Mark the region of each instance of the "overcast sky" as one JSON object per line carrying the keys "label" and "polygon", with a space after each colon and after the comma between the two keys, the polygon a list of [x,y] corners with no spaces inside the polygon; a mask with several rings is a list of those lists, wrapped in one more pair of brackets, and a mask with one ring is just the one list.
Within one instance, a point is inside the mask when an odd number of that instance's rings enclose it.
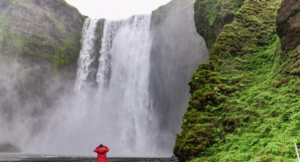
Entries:
{"label": "overcast sky", "polygon": [[114,20],[127,18],[135,14],[148,14],[159,7],[171,1],[172,0],[66,0],[67,2],[77,8],[82,14],[95,19],[103,18],[112,19]]}

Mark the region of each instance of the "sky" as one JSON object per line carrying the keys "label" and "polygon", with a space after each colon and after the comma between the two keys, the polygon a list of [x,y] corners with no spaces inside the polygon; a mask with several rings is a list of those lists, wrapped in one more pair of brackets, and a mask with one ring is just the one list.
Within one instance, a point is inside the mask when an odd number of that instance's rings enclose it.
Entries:
{"label": "sky", "polygon": [[149,14],[154,10],[161,6],[166,4],[172,0],[66,0],[67,2],[78,9],[81,13],[82,14],[94,19],[104,18],[114,20],[124,19],[129,17],[135,14]]}

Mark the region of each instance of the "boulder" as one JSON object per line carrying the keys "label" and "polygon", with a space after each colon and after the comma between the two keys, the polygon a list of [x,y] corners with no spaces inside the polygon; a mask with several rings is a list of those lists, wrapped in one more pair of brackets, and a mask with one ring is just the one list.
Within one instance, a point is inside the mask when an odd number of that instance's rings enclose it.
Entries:
{"label": "boulder", "polygon": [[9,142],[4,142],[6,143],[0,143],[0,154],[1,152],[5,152],[16,153],[21,152],[21,151],[20,147],[13,143]]}

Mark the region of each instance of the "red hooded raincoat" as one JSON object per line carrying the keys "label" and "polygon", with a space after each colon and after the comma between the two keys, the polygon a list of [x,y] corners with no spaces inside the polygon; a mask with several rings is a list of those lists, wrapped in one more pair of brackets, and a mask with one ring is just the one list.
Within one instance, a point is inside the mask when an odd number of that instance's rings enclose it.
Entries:
{"label": "red hooded raincoat", "polygon": [[107,159],[106,154],[109,150],[110,149],[106,146],[103,146],[103,148],[100,148],[99,146],[93,151],[97,153],[98,153],[97,160],[97,162],[107,162]]}

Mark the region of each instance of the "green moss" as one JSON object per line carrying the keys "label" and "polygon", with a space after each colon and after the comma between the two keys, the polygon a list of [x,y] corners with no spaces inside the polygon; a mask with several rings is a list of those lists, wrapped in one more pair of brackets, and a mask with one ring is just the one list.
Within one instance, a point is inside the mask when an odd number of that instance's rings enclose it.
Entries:
{"label": "green moss", "polygon": [[64,0],[56,0],[59,2],[68,7],[69,8],[78,10],[77,9],[77,8],[69,4]]}
{"label": "green moss", "polygon": [[26,3],[25,5],[24,1],[20,0],[15,0],[11,3],[16,3],[22,6],[26,7]]}
{"label": "green moss", "polygon": [[[80,32],[74,33],[72,37],[70,36],[66,36],[66,37],[63,41],[63,46],[61,46],[53,42],[49,41],[42,42],[28,37],[16,32],[8,30],[8,32],[4,35],[3,39],[4,40],[0,39],[0,44],[2,41],[2,47],[5,55],[5,49],[9,49],[8,48],[17,50],[19,54],[26,54],[41,57],[53,62],[53,67],[55,72],[71,63],[76,63],[76,59],[79,52],[78,40],[80,40]],[[47,52],[40,49],[50,49],[50,51],[46,51],[49,53],[44,53]]]}
{"label": "green moss", "polygon": [[2,45],[4,41],[4,39],[2,35],[0,35],[0,45]]}
{"label": "green moss", "polygon": [[76,19],[82,24],[84,24],[84,20],[89,17],[87,16],[82,15],[80,14],[81,13],[77,14]]}
{"label": "green moss", "polygon": [[233,20],[234,14],[236,13],[243,3],[243,0],[229,0],[231,1],[225,0],[196,0],[195,5],[195,21],[197,29],[197,31],[205,40],[208,48],[210,51],[212,47],[215,42],[217,37],[222,30],[223,26],[229,23]]}
{"label": "green moss", "polygon": [[207,161],[211,162],[228,161],[294,161],[296,157],[294,152],[293,143],[300,143],[299,131],[300,125],[299,105],[300,97],[298,71],[298,61],[300,57],[299,47],[288,53],[282,53],[280,40],[275,31],[275,21],[276,9],[279,5],[280,0],[258,2],[249,0],[237,11],[234,21],[224,26],[210,52],[211,62],[200,65],[193,75],[189,83],[192,95],[189,101],[189,105],[184,116],[182,130],[177,137],[174,152],[182,161],[189,160],[202,162]]}
{"label": "green moss", "polygon": [[60,32],[64,37],[66,34],[66,32],[64,24],[62,23],[58,20],[54,18],[51,18],[51,20],[55,23],[57,30],[58,28]]}
{"label": "green moss", "polygon": [[[11,0],[7,5],[6,12],[0,14],[0,46],[1,54],[19,58],[26,57],[31,57],[41,58],[48,61],[53,63],[53,70],[56,74],[63,68],[67,66],[76,64],[76,60],[78,57],[80,46],[79,42],[81,35],[81,31],[75,31],[75,27],[71,27],[71,29],[67,31],[65,27],[66,23],[59,18],[49,17],[53,22],[60,33],[61,37],[56,37],[55,39],[56,41],[49,40],[46,35],[40,36],[36,35],[36,33],[33,37],[31,33],[19,32],[23,30],[16,26],[13,21],[12,21],[16,15],[11,14],[10,10],[12,6],[17,7],[21,7],[21,9],[29,10],[36,6],[36,4],[30,1],[16,0]],[[63,0],[52,2],[62,7],[61,9],[66,10],[66,12],[73,12],[78,15],[74,15],[75,20],[78,25],[83,24],[83,22],[86,17],[81,15],[79,12],[75,12],[74,9],[78,10],[77,9],[68,4]],[[49,16],[48,11],[44,10],[39,10]]]}
{"label": "green moss", "polygon": [[3,28],[7,28],[11,23],[11,19],[10,16],[2,14],[0,14],[0,30],[2,27],[2,31],[1,29],[0,32],[3,32]]}
{"label": "green moss", "polygon": [[207,3],[206,12],[208,12],[209,13],[207,17],[209,21],[209,25],[212,26],[217,18],[218,16],[217,9],[216,9],[218,5],[217,0],[211,0],[213,1],[208,1]]}

